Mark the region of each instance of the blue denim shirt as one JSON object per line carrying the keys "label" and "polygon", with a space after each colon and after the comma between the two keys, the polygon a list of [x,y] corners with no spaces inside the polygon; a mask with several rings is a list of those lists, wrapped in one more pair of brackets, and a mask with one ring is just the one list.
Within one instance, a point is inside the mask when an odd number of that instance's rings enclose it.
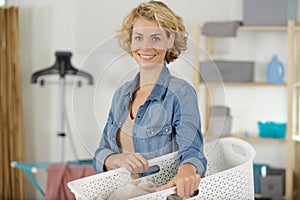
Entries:
{"label": "blue denim shirt", "polygon": [[[200,116],[198,106],[197,97],[193,87],[187,82],[171,75],[167,67],[164,66],[154,87],[151,93],[143,105],[139,108],[135,118],[132,133],[132,138],[135,151],[140,153],[147,159],[151,159],[171,152],[178,151],[178,157],[180,164],[187,163],[193,164],[197,168],[197,172],[203,177],[206,170],[207,161],[203,152],[203,139],[201,131]],[[138,73],[132,81],[127,82],[123,85],[115,92],[109,114],[99,146],[96,151],[94,157],[94,167],[97,173],[103,172],[105,159],[112,154],[120,153],[116,140],[116,136],[118,131],[122,126],[126,119],[129,113],[128,106],[133,97],[133,94],[139,85],[139,75]]]}

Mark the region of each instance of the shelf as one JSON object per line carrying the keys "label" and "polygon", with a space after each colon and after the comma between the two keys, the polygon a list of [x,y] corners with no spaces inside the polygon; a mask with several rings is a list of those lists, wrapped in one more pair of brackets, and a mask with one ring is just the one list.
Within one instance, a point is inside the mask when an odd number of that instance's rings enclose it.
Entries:
{"label": "shelf", "polygon": [[[265,198],[269,199],[272,197],[266,197],[260,194],[255,194],[255,198],[261,199],[259,198],[265,199]],[[280,199],[286,199],[285,196],[281,196],[283,197],[277,197],[275,198],[279,200]]]}
{"label": "shelf", "polygon": [[[262,198],[269,198],[271,197],[266,197],[260,194],[255,194],[255,198],[259,198],[257,199]],[[294,190],[293,193],[293,195],[291,196],[296,197],[298,195],[299,191],[298,190]],[[275,199],[287,199],[286,196],[281,196],[283,197],[278,197]]]}
{"label": "shelf", "polygon": [[240,134],[234,134],[231,136],[235,137],[245,140],[249,142],[259,142],[274,143],[285,143],[286,141],[286,139],[282,139],[270,138],[266,138],[260,137],[256,135],[257,136],[253,136],[245,137],[244,135]]}
{"label": "shelf", "polygon": [[215,140],[220,138],[229,137],[235,137],[241,139],[242,139],[249,142],[254,142],[271,143],[285,143],[286,141],[286,139],[267,138],[260,137],[256,135],[257,136],[252,136],[246,137],[242,134],[233,134],[224,136],[216,137],[211,137],[207,136],[204,138],[208,141]]}
{"label": "shelf", "polygon": [[[241,31],[287,31],[288,29],[288,27],[286,26],[240,26],[239,29]],[[300,31],[300,26],[295,26],[294,29],[296,31]]]}
{"label": "shelf", "polygon": [[281,86],[286,86],[286,84],[284,83],[276,84],[278,83],[259,82],[220,82],[222,83],[218,82],[201,82],[200,85],[216,85],[233,86],[279,86],[283,87]]}
{"label": "shelf", "polygon": [[286,31],[288,30],[287,26],[241,26],[240,25],[239,30],[244,31]]}
{"label": "shelf", "polygon": [[[294,150],[293,145],[300,149],[300,138],[299,133],[294,136],[292,135],[294,125],[294,121],[299,121],[299,115],[295,116],[296,120],[293,120],[294,104],[297,104],[299,111],[299,101],[300,76],[295,76],[299,74],[300,60],[294,58],[298,58],[300,41],[300,27],[298,22],[295,27],[295,21],[289,20],[286,26],[240,26],[237,31],[249,31],[253,34],[260,31],[264,34],[268,34],[274,32],[280,32],[280,37],[285,37],[288,51],[286,53],[287,57],[286,72],[286,83],[276,84],[269,83],[265,80],[249,82],[200,82],[200,75],[199,71],[195,70],[194,69],[193,86],[199,94],[199,87],[204,87],[205,91],[201,90],[204,94],[199,100],[205,104],[205,127],[209,127],[210,108],[212,104],[212,93],[209,92],[210,87],[236,87],[241,90],[248,89],[252,90],[253,89],[248,87],[269,87],[267,88],[262,88],[266,90],[271,89],[286,89],[287,96],[282,96],[286,101],[287,109],[286,107],[287,115],[286,138],[282,139],[268,138],[262,138],[257,134],[253,134],[249,137],[245,137],[244,133],[227,135],[226,137],[237,137],[249,142],[261,142],[263,145],[268,143],[276,145],[285,145],[286,151],[286,160],[285,189],[286,195],[278,199],[293,199],[293,197],[299,198],[299,191],[295,192],[294,187],[299,187],[298,181],[299,177],[299,163],[300,165],[299,156],[299,152]],[[214,46],[213,43],[213,37],[208,37],[204,36],[204,47],[206,51],[205,58],[207,60],[211,59]],[[199,45],[194,45],[194,53],[193,60],[194,66],[199,66],[199,56],[201,53]],[[195,24],[193,35],[196,42],[200,43],[200,28],[199,24]],[[208,135],[204,135],[204,140],[215,140],[221,137],[209,137]],[[297,101],[294,97],[294,92],[297,93]],[[293,171],[294,169],[297,177],[293,177]],[[259,194],[254,197],[264,197]],[[256,42],[264,42],[259,40]],[[234,90],[236,88],[228,88]],[[294,45],[296,41],[298,44]],[[275,33],[276,37],[278,33]],[[200,67],[200,72],[201,72],[201,65]],[[294,78],[296,82],[294,84]]]}
{"label": "shelf", "polygon": [[[205,136],[205,139],[208,141],[215,140],[220,138],[229,137],[234,137],[245,140],[245,141],[252,142],[272,143],[286,143],[287,140],[285,139],[267,138],[259,137],[258,135],[252,136],[247,137],[242,134],[232,134],[230,135],[217,137],[213,137]],[[296,135],[293,136],[293,141],[297,143],[299,143],[300,141],[300,136]]]}

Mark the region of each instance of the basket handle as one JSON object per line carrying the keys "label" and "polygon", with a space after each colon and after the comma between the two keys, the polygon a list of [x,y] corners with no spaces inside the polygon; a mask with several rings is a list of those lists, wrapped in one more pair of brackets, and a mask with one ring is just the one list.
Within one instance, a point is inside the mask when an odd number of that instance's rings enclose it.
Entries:
{"label": "basket handle", "polygon": [[[141,178],[143,178],[150,177],[158,174],[162,172],[161,171],[160,169],[164,166],[161,165],[162,162],[171,158],[176,158],[177,156],[177,151],[174,152],[157,157],[148,160],[148,166],[149,168],[154,166],[158,166],[159,167],[159,171],[155,173],[154,173]],[[133,180],[131,177],[131,173],[124,167],[120,167],[120,168],[114,170],[117,170],[121,172],[126,174],[129,178]],[[111,171],[109,171],[105,173],[109,173]]]}
{"label": "basket handle", "polygon": [[253,160],[255,156],[255,151],[251,145],[247,142],[241,139],[237,138],[230,137],[228,138],[222,138],[223,141],[230,144],[229,146],[230,146],[232,153],[237,154],[248,160],[249,159]]}
{"label": "basket handle", "polygon": [[177,151],[175,152],[171,152],[173,153],[166,154],[162,156],[158,157],[148,160],[149,167],[157,165],[160,167],[161,167],[161,165],[162,161],[172,158],[176,157],[177,155]]}

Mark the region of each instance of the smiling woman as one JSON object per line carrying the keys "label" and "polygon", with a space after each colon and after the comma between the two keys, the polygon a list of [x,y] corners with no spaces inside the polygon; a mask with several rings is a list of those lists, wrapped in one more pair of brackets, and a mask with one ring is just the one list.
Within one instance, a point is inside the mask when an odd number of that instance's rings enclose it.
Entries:
{"label": "smiling woman", "polygon": [[164,3],[156,1],[150,1],[141,4],[130,12],[125,18],[121,28],[118,32],[118,39],[121,47],[134,58],[139,67],[139,72],[133,80],[127,82],[116,91],[113,98],[107,122],[105,126],[99,146],[94,155],[94,169],[99,173],[109,170],[124,167],[131,172],[133,177],[141,177],[150,174],[148,160],[157,157],[173,152],[178,151],[178,158],[180,165],[175,176],[170,182],[156,190],[159,191],[176,186],[178,196],[187,197],[193,194],[198,188],[200,181],[206,170],[207,161],[203,152],[203,141],[196,93],[192,86],[187,82],[170,74],[167,64],[176,60],[187,45],[187,38],[182,19],[167,7]]}
{"label": "smiling woman", "polygon": [[181,53],[187,49],[187,35],[185,27],[182,18],[178,16],[164,4],[161,2],[156,1],[155,3],[141,3],[138,7],[133,9],[125,18],[121,28],[118,32],[118,39],[121,47],[130,54],[131,54],[133,38],[132,36],[133,32],[133,27],[136,26],[135,28],[141,25],[145,28],[147,24],[138,24],[137,21],[138,20],[146,21],[147,20],[152,23],[149,27],[159,27],[160,29],[165,31],[167,37],[169,38],[171,33],[176,36],[174,38],[174,43],[166,53],[166,63],[169,63],[175,60]]}
{"label": "smiling woman", "polygon": [[143,18],[138,18],[134,24],[131,42],[131,53],[139,65],[140,66],[150,65],[154,63],[163,65],[167,50],[173,46],[174,40],[174,35],[167,37],[167,32],[163,29],[159,28],[157,22]]}

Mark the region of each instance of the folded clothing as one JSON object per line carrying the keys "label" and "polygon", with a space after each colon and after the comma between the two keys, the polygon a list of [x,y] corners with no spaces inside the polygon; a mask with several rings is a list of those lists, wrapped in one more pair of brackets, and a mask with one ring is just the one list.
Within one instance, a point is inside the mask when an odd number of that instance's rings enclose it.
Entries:
{"label": "folded clothing", "polygon": [[146,179],[146,180],[139,183],[136,182],[138,181],[133,181],[129,183],[124,186],[119,188],[110,195],[107,199],[108,200],[124,200],[148,194],[156,191],[157,186],[153,180],[149,178]]}
{"label": "folded clothing", "polygon": [[[145,180],[139,183],[137,181],[133,181],[129,183],[124,186],[119,188],[110,195],[106,200],[125,200],[136,197],[156,192],[157,187],[153,179],[149,178],[146,178]],[[184,198],[179,197],[175,194],[174,194],[167,196],[167,200],[181,200]]]}

